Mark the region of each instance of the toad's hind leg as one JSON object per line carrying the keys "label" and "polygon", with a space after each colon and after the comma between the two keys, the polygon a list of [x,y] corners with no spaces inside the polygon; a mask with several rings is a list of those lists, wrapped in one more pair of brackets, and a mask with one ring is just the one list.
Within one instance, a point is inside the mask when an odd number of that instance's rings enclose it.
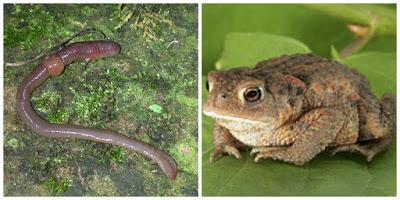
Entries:
{"label": "toad's hind leg", "polygon": [[396,131],[396,105],[395,96],[390,94],[385,94],[381,99],[374,113],[371,112],[367,112],[367,110],[371,111],[370,108],[373,104],[365,105],[361,105],[360,111],[360,119],[362,124],[360,127],[360,144],[353,144],[342,146],[337,147],[332,151],[332,155],[335,155],[336,153],[345,151],[352,152],[357,152],[367,157],[367,161],[371,161],[375,155],[387,149],[391,142],[393,136]]}
{"label": "toad's hind leg", "polygon": [[293,129],[294,130],[286,129],[282,130],[285,136],[287,135],[286,131],[289,131],[289,134],[297,134],[296,139],[292,145],[285,147],[268,147],[254,148],[250,154],[257,154],[255,158],[256,162],[263,158],[271,158],[275,160],[281,160],[298,165],[302,165],[308,162],[332,143],[333,143],[347,116],[344,115],[342,109],[325,108],[321,108],[310,111],[304,115],[296,122],[295,126],[301,127],[305,128],[303,130]]}
{"label": "toad's hind leg", "polygon": [[365,156],[366,156],[368,162],[372,160],[375,155],[385,150],[390,144],[392,139],[391,135],[387,135],[389,136],[378,139],[371,140],[366,142],[366,144],[353,144],[342,146],[337,147],[332,151],[332,155],[334,155],[339,152],[357,152]]}

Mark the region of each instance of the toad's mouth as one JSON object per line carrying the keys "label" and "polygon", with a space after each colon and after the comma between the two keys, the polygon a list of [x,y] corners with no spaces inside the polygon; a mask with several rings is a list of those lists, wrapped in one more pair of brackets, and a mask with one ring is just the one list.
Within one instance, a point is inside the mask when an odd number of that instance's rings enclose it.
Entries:
{"label": "toad's mouth", "polygon": [[275,140],[273,137],[275,130],[272,121],[271,123],[252,120],[241,118],[223,115],[217,114],[213,112],[208,112],[204,111],[204,114],[209,116],[213,118],[218,124],[228,129],[233,136],[241,142],[247,145],[255,147],[268,145]]}
{"label": "toad's mouth", "polygon": [[233,121],[239,123],[254,124],[255,126],[257,125],[261,125],[266,123],[264,122],[259,121],[255,120],[252,120],[244,118],[237,117],[225,115],[214,113],[216,112],[204,111],[203,112],[204,114],[214,119],[215,120],[224,120]]}

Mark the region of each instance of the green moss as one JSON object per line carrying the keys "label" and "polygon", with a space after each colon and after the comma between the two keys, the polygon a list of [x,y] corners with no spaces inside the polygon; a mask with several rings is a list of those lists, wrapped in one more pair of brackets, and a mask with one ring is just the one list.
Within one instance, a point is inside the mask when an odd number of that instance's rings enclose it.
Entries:
{"label": "green moss", "polygon": [[[151,111],[148,107],[153,104],[156,99],[154,94],[156,94],[156,90],[151,88],[147,88],[141,83],[135,80],[132,80],[123,86],[121,93],[118,94],[119,98],[117,98],[118,104],[122,106],[123,110],[130,111],[125,114],[135,119],[139,122],[143,122],[149,119],[149,114],[156,114]],[[136,77],[143,76],[140,72]],[[134,79],[136,79],[134,74]]]}
{"label": "green moss", "polygon": [[15,70],[4,70],[4,83],[7,84],[5,83],[15,82],[16,79],[17,81],[17,71]]}
{"label": "green moss", "polygon": [[38,96],[33,96],[31,99],[35,107],[38,111],[46,113],[51,112],[54,108],[58,106],[61,99],[61,95],[57,92],[56,91],[52,91],[46,90],[48,91],[45,91]]}
{"label": "green moss", "polygon": [[176,159],[178,166],[178,167],[184,171],[195,174],[198,174],[198,161],[197,163],[198,158],[197,141],[190,137],[188,137],[184,139],[179,141],[174,147],[174,148],[170,150],[172,157]]}
{"label": "green moss", "polygon": [[10,147],[14,150],[16,150],[16,149],[25,147],[25,144],[21,141],[15,138],[8,138],[10,139],[6,139],[6,143],[5,145],[6,147]]}
{"label": "green moss", "polygon": [[105,148],[105,150],[98,161],[98,162],[108,166],[109,165],[113,162],[117,164],[122,164],[126,158],[125,155],[125,149],[122,148],[117,146],[113,146],[109,148]]}
{"label": "green moss", "polygon": [[62,163],[64,164],[68,162],[72,159],[72,156],[71,155],[66,153],[65,149],[66,147],[59,143],[55,143],[57,144],[49,144],[52,146],[48,147],[51,152],[48,154],[44,156],[41,156],[37,159],[35,159],[35,163],[36,161],[40,166],[40,168],[46,168],[50,166],[56,169],[56,168],[60,167]]}
{"label": "green moss", "polygon": [[163,107],[157,104],[152,104],[154,105],[150,105],[149,108],[150,110],[156,113],[160,113],[159,114],[162,112],[163,108]]}
{"label": "green moss", "polygon": [[51,193],[56,194],[63,193],[67,192],[72,185],[72,180],[67,179],[63,177],[57,178],[51,177],[46,180],[46,184],[49,189]]}
{"label": "green moss", "polygon": [[186,106],[195,107],[199,106],[198,105],[198,99],[196,98],[189,97],[182,94],[177,94],[176,96],[176,100],[180,103]]}
{"label": "green moss", "polygon": [[113,82],[125,81],[129,80],[129,79],[126,74],[123,73],[120,68],[113,66],[114,67],[107,68],[104,74],[105,75]]}
{"label": "green moss", "polygon": [[55,164],[61,164],[63,162],[64,158],[62,156],[59,156],[55,157],[52,159]]}
{"label": "green moss", "polygon": [[80,85],[77,89],[70,87],[70,91],[72,92],[74,96],[72,100],[72,104],[71,108],[80,120],[81,119],[84,124],[89,124],[93,125],[97,127],[104,127],[104,113],[108,113],[107,117],[111,120],[115,118],[115,113],[118,112],[118,108],[116,105],[116,95],[118,88],[118,83],[121,79],[126,78],[115,72],[115,68],[101,73],[97,75],[98,79],[94,82],[87,82]]}
{"label": "green moss", "polygon": [[124,158],[125,154],[125,152],[123,148],[119,147],[115,147],[115,149],[114,147],[110,153],[111,159],[111,160],[117,163],[123,163]]}
{"label": "green moss", "polygon": [[165,9],[165,7],[161,5],[154,4],[149,6],[141,5],[127,5],[122,9],[125,11],[125,15],[132,16],[133,26],[134,30],[141,34],[142,41],[151,45],[155,41],[163,41],[163,37],[160,37],[160,32],[167,28],[176,28],[174,22],[170,18],[169,10]]}
{"label": "green moss", "polygon": [[[45,41],[44,45],[40,45],[44,49],[51,47],[61,38],[66,38],[72,35],[79,30],[90,25],[98,28],[109,35],[112,35],[112,30],[114,26],[119,23],[121,19],[118,14],[108,15],[111,10],[114,13],[119,13],[119,5],[116,4],[104,5],[100,7],[97,5],[78,5],[74,4],[58,6],[50,4],[46,5],[42,4],[14,4],[16,5],[5,7],[11,10],[11,18],[9,15],[6,20],[7,26],[4,27],[4,44],[6,48],[19,47],[26,50],[30,49],[37,48],[37,41]],[[70,12],[65,12],[66,9]]]}
{"label": "green moss", "polygon": [[91,123],[96,126],[104,127],[104,123],[97,117],[101,116],[101,111],[102,105],[104,105],[102,101],[104,96],[103,89],[104,88],[99,87],[93,88],[96,86],[84,84],[90,91],[87,93],[83,94],[71,88],[71,92],[74,93],[74,98],[72,102],[74,111],[79,119],[83,120],[83,123],[87,123],[85,124]]}
{"label": "green moss", "polygon": [[65,108],[59,107],[61,102],[61,96],[58,92],[46,90],[38,96],[34,96],[31,98],[33,103],[34,104],[36,109],[40,112],[47,114],[47,120],[51,123],[64,123],[68,122],[69,117],[69,113],[68,112]]}
{"label": "green moss", "polygon": [[116,189],[114,184],[109,175],[103,176],[105,175],[99,175],[95,174],[89,178],[88,184],[91,190],[92,188],[93,192],[95,192],[96,195],[105,196],[113,196],[117,195],[117,189]]}
{"label": "green moss", "polygon": [[14,8],[12,11],[13,18],[9,19],[11,21],[5,26],[4,33],[4,44],[6,48],[17,46],[20,46],[24,49],[31,49],[35,44],[38,39],[47,38],[51,45],[54,33],[59,29],[61,24],[57,23],[55,17],[52,13],[48,12],[44,5],[24,5],[18,4],[13,7]]}
{"label": "green moss", "polygon": [[148,134],[141,134],[143,135],[139,136],[139,139],[144,142],[148,143],[152,142],[150,141],[151,139]]}
{"label": "green moss", "polygon": [[67,122],[69,117],[69,114],[65,109],[61,108],[53,112],[48,113],[47,120],[51,123],[60,123]]}

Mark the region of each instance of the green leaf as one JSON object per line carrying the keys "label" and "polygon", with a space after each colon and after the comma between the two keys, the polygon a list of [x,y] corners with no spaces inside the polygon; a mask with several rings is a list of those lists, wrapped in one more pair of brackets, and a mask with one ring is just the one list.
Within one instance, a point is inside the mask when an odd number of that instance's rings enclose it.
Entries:
{"label": "green leaf", "polygon": [[154,105],[150,105],[149,108],[151,110],[156,113],[161,113],[163,109],[163,107],[157,104],[152,104]]}
{"label": "green leaf", "polygon": [[[346,29],[346,25],[350,22],[340,17],[308,7],[316,4],[204,4],[202,8],[202,72],[205,76],[209,70],[213,70],[215,63],[221,55],[225,39],[227,33],[236,32],[253,32],[273,34],[295,38],[305,44],[311,49],[319,55],[327,57],[331,56],[329,46],[334,45],[337,50],[341,50],[355,39],[353,34]],[[364,47],[362,51],[396,51],[396,38],[395,34],[383,35],[377,30],[376,36]],[[396,11],[396,4],[384,5]],[[353,8],[359,6],[369,5],[367,4],[352,4]],[[345,15],[349,12],[339,11]],[[330,4],[323,4],[329,8]],[[381,5],[372,5],[378,7]]]}
{"label": "green leaf", "polygon": [[343,59],[343,63],[351,67],[356,69],[367,77],[371,85],[373,92],[378,96],[382,96],[386,92],[396,93],[396,53],[392,52],[363,52],[365,53],[356,54]]}
{"label": "green leaf", "polygon": [[328,14],[345,20],[350,23],[354,23],[369,26],[375,14],[379,18],[376,28],[376,33],[383,35],[396,35],[396,10],[395,5],[391,7],[387,5],[359,4],[305,4],[305,6],[311,9],[317,10]]}
{"label": "green leaf", "polygon": [[[307,46],[300,42],[291,38],[275,35],[259,33],[229,33],[226,38],[223,52],[221,57],[216,64],[216,68],[219,69],[243,66],[253,66],[259,61],[279,56],[283,54],[306,53],[311,51]],[[243,51],[243,49],[247,49],[249,51]]]}
{"label": "green leaf", "polygon": [[[268,159],[258,163],[254,163],[254,158],[249,156],[249,151],[241,152],[243,158],[238,160],[231,156],[224,156],[215,162],[210,164],[208,158],[214,148],[212,141],[212,133],[213,121],[203,114],[202,127],[202,188],[204,196],[256,196],[260,195],[283,196],[310,196],[314,195],[321,196],[364,196],[368,195],[383,196],[396,194],[396,145],[393,141],[388,150],[379,154],[370,163],[366,162],[366,158],[358,154],[344,153],[331,157],[328,152],[321,153],[308,163],[301,167]],[[396,88],[396,53],[367,52],[348,57],[342,61],[353,68],[357,69],[370,80],[373,91],[379,96],[386,92],[395,92]],[[232,66],[234,62],[245,63],[255,63],[255,61],[249,61],[247,57],[234,57],[224,52],[221,67]],[[259,43],[252,43],[254,46],[248,45],[230,44],[235,50],[230,51],[237,55],[253,52]],[[273,41],[264,41],[272,51],[279,48],[270,45],[278,44]],[[207,92],[205,88],[205,77],[203,77],[203,103],[207,98]],[[291,52],[292,45],[288,45],[286,51]],[[236,38],[237,43],[243,40]],[[285,50],[285,46],[280,48]]]}
{"label": "green leaf", "polygon": [[331,55],[332,59],[333,59],[339,62],[341,61],[340,55],[339,54],[335,47],[332,45],[331,46]]}

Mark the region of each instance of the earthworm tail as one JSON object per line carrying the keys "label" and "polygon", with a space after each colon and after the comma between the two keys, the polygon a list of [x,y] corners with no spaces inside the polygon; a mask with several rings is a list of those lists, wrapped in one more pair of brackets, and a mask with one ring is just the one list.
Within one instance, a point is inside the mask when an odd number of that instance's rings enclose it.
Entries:
{"label": "earthworm tail", "polygon": [[156,162],[166,175],[173,181],[176,177],[177,166],[175,162],[170,156],[156,148],[146,143],[110,130],[100,129],[95,129],[76,125],[62,124],[53,124],[49,123],[40,117],[33,109],[30,99],[32,92],[49,78],[61,74],[65,66],[77,60],[88,61],[104,57],[116,55],[120,52],[120,47],[117,43],[109,41],[93,41],[89,42],[79,42],[70,44],[58,52],[47,55],[29,76],[25,78],[18,88],[17,95],[17,112],[26,125],[39,134],[44,136],[56,138],[76,138],[117,145],[141,154]]}

